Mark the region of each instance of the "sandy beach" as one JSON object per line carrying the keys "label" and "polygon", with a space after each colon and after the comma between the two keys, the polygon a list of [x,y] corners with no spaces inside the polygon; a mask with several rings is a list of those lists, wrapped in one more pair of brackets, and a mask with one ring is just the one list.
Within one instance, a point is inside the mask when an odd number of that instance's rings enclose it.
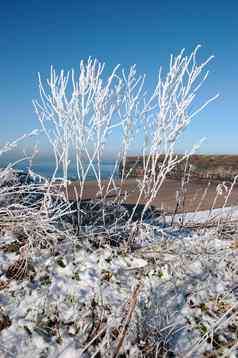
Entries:
{"label": "sandy beach", "polygon": [[[208,186],[208,182],[190,182],[187,190],[184,207],[179,210],[186,212],[200,210],[207,210],[212,207],[216,194],[216,190],[217,184],[212,183]],[[156,198],[152,203],[155,207],[164,209],[169,212],[174,212],[176,205],[176,191],[179,189],[180,181],[171,179],[167,179],[163,184]],[[127,203],[132,204],[136,202],[138,196],[138,192],[136,179],[133,178],[126,181],[122,187],[122,192],[128,191]],[[97,183],[92,181],[85,184],[83,199],[88,199],[95,198],[98,190],[98,186]],[[76,192],[79,192],[80,188],[80,184],[77,182],[73,182],[68,187],[68,197],[70,201],[74,201],[76,198]],[[236,185],[233,190],[225,206],[234,206],[238,204],[238,185]],[[223,194],[218,196],[214,206],[215,208],[219,208],[223,206],[225,202],[227,194],[223,189]],[[110,186],[111,192],[107,197],[109,199],[113,199],[115,196],[112,185]],[[103,181],[104,189],[108,186],[108,181]],[[117,180],[116,184],[119,188],[121,183]],[[145,198],[142,198],[141,203],[145,203]]]}

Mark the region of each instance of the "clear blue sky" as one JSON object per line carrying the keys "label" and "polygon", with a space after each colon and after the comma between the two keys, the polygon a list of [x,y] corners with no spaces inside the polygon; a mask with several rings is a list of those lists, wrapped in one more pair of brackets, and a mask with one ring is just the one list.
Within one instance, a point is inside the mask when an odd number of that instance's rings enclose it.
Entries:
{"label": "clear blue sky", "polygon": [[214,53],[215,59],[210,67],[211,74],[202,92],[202,97],[211,96],[219,92],[221,97],[209,106],[192,125],[180,146],[180,150],[184,150],[204,136],[208,138],[201,151],[207,153],[238,153],[238,2],[234,0],[202,0],[198,1],[188,0],[158,0],[82,1],[42,0],[28,1],[27,0],[1,1],[0,11],[0,143],[16,137],[37,127],[38,123],[31,104],[32,99],[38,97],[37,84],[37,71],[41,72],[43,77],[48,77],[51,63],[59,69],[78,68],[80,59],[92,56],[106,62],[110,69],[119,62],[122,66],[136,63],[140,72],[148,74],[149,87],[160,65],[167,66],[170,54],[176,52],[185,47],[189,53],[197,44],[203,44],[200,53],[203,58]]}

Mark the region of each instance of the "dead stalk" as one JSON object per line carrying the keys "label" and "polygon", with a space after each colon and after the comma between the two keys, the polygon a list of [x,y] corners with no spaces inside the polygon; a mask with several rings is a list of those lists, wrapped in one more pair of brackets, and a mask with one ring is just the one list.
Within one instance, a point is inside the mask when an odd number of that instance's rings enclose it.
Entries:
{"label": "dead stalk", "polygon": [[112,358],[116,358],[118,355],[123,344],[131,319],[137,303],[138,296],[140,292],[142,286],[142,282],[139,282],[133,292],[130,299],[130,304],[128,312],[125,323],[119,335],[118,340],[115,351],[114,352],[112,355]]}

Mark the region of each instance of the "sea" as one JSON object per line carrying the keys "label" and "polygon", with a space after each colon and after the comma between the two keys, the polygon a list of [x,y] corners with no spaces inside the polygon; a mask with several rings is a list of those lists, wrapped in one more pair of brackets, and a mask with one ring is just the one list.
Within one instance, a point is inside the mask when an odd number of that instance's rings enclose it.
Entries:
{"label": "sea", "polygon": [[[38,162],[33,162],[30,167],[28,162],[21,162],[14,164],[13,168],[19,170],[26,172],[30,169],[36,174],[46,178],[51,178],[55,170],[55,161],[36,161]],[[112,160],[102,160],[101,165],[101,179],[109,179],[113,175],[114,178],[117,179],[119,178],[119,172],[117,167],[115,171],[116,162]],[[77,172],[76,167],[71,164],[68,169],[68,179],[72,181],[78,180]],[[96,179],[95,175],[92,169],[90,167],[86,180],[88,181],[92,181]],[[62,168],[59,168],[56,174],[56,178],[63,178],[63,172]],[[4,162],[0,162],[0,168],[4,168],[8,165],[12,166],[11,163]],[[87,166],[87,163],[84,164]]]}

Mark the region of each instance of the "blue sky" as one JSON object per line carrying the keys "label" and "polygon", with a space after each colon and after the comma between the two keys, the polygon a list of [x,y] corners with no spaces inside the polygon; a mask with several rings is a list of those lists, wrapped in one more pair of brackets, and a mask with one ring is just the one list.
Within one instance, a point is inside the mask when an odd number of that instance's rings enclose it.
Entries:
{"label": "blue sky", "polygon": [[80,1],[55,1],[49,0],[21,1],[13,0],[1,2],[0,11],[0,144],[39,126],[31,101],[38,97],[37,76],[38,70],[46,79],[52,63],[57,69],[78,68],[80,60],[93,56],[106,63],[110,69],[118,63],[125,67],[131,64],[137,63],[139,72],[148,74],[148,87],[150,88],[160,65],[166,67],[171,53],[178,52],[184,46],[189,53],[198,43],[203,46],[200,54],[203,59],[212,54],[216,56],[210,67],[210,76],[202,91],[202,99],[220,92],[220,97],[198,116],[177,148],[182,151],[188,148],[202,137],[207,137],[207,141],[202,146],[199,152],[210,153],[238,153],[238,3],[234,0],[211,1],[176,0],[170,1],[162,0]]}

